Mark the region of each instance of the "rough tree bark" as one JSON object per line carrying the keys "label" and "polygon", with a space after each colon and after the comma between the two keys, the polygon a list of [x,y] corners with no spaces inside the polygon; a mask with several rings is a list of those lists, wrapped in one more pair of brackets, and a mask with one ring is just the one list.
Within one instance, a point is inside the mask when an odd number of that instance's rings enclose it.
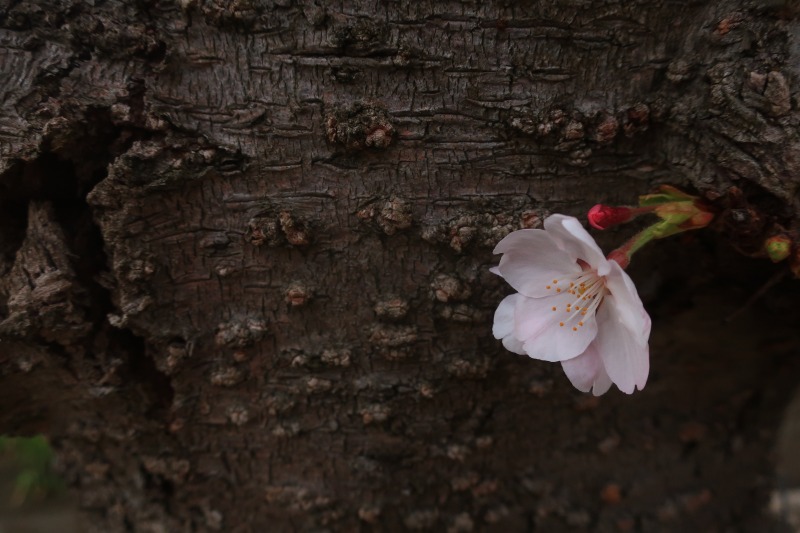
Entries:
{"label": "rough tree bark", "polygon": [[[755,255],[767,234],[800,225],[797,89],[800,61],[796,6],[790,2],[727,0],[365,1],[147,0],[133,1],[2,1],[0,14],[0,433],[47,433],[58,451],[62,470],[93,531],[320,531],[471,530],[714,531],[779,529],[763,511],[774,480],[770,464],[774,432],[799,370],[796,289],[786,280],[731,322],[724,322],[772,273],[767,264],[733,252]],[[558,367],[510,355],[491,336],[491,313],[508,288],[489,272],[492,245],[513,229],[536,226],[550,211],[581,215],[595,202],[626,204],[661,182],[686,187],[706,196],[719,210],[717,231],[642,251],[631,269],[655,321],[649,387],[631,398],[614,391],[597,400],[574,391]],[[608,246],[629,235],[624,231],[601,236]]]}

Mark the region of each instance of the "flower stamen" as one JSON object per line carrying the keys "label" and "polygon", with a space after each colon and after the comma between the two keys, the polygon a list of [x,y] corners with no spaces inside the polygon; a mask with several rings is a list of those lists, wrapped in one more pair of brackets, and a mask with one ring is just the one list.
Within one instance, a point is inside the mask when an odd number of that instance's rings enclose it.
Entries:
{"label": "flower stamen", "polygon": [[[594,313],[602,302],[607,290],[605,286],[604,278],[598,276],[596,272],[592,270],[586,270],[572,282],[570,282],[570,286],[577,286],[577,291],[569,290],[568,292],[576,296],[575,301],[566,304],[565,311],[570,314],[568,322],[578,316],[583,317],[590,313]],[[583,321],[579,321],[577,326],[573,327],[573,331],[577,331],[579,327],[583,327]],[[586,304],[581,305],[581,302],[589,302]]]}

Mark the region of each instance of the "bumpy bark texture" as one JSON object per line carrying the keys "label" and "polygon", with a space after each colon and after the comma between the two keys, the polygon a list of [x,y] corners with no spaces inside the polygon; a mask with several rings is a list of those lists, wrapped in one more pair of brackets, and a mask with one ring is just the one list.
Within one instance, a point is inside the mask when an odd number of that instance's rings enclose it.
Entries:
{"label": "bumpy bark texture", "polygon": [[[46,432],[60,453],[60,465],[93,531],[528,531],[719,531],[779,528],[764,512],[771,484],[772,437],[800,369],[797,288],[784,280],[732,321],[724,322],[772,274],[765,262],[744,259],[729,248],[756,256],[766,235],[800,229],[800,115],[796,107],[800,54],[796,5],[763,1],[353,1],[157,0],[96,2],[34,0],[0,5],[0,433]],[[491,336],[492,310],[509,289],[489,271],[492,245],[513,229],[537,226],[550,211],[580,215],[595,202],[629,204],[661,182],[695,189],[719,209],[717,232],[655,247],[638,255],[632,272],[654,317],[653,369],[647,389],[630,398],[615,391],[597,400],[574,391],[558,367],[506,353]],[[625,231],[604,236],[605,245],[624,240]]]}

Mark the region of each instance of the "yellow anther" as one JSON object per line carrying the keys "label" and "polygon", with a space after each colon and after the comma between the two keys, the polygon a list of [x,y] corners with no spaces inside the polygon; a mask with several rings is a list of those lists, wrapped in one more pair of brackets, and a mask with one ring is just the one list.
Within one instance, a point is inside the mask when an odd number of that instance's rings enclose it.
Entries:
{"label": "yellow anther", "polygon": [[557,309],[554,305],[552,308],[552,311],[556,311]]}
{"label": "yellow anther", "polygon": [[547,284],[546,289],[550,290],[548,289],[551,289],[551,287],[552,286],[548,285]]}
{"label": "yellow anther", "polygon": [[555,290],[559,293],[562,291],[560,290],[562,289],[558,288]]}
{"label": "yellow anther", "polygon": [[573,327],[573,329],[572,327],[573,331],[577,331],[577,327]]}
{"label": "yellow anther", "polygon": [[555,278],[553,281],[553,284],[557,284],[558,282],[557,278],[556,280]]}
{"label": "yellow anther", "polygon": [[564,322],[560,322],[559,324],[562,328],[564,326]]}
{"label": "yellow anther", "polygon": [[583,326],[584,325],[582,321],[581,320],[578,324],[579,326]]}

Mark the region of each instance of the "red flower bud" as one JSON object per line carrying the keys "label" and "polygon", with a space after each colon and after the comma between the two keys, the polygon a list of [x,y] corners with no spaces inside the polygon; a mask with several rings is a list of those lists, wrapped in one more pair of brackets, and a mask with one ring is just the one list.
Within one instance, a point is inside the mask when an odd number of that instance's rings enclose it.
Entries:
{"label": "red flower bud", "polygon": [[630,221],[637,213],[632,208],[626,207],[615,207],[598,204],[590,209],[587,216],[591,226],[597,229],[603,230],[616,225]]}

